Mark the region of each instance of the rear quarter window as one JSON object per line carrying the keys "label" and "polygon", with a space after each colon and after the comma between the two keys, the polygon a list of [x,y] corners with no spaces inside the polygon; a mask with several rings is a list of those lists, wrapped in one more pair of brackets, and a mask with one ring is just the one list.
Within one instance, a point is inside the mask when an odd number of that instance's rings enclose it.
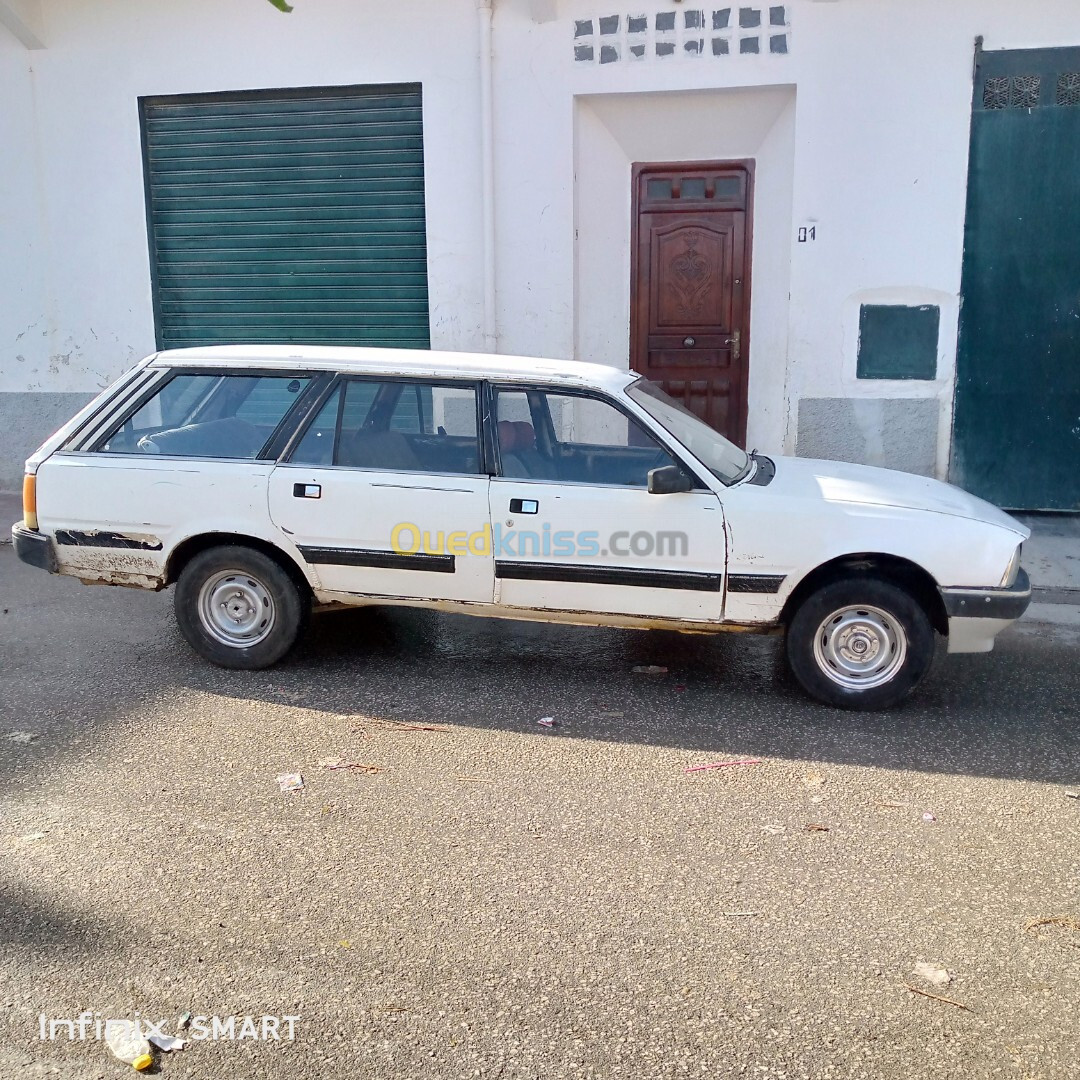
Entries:
{"label": "rear quarter window", "polygon": [[97,448],[100,452],[233,459],[254,459],[310,383],[311,376],[272,375],[251,373],[201,374],[176,374],[124,422],[116,426]]}

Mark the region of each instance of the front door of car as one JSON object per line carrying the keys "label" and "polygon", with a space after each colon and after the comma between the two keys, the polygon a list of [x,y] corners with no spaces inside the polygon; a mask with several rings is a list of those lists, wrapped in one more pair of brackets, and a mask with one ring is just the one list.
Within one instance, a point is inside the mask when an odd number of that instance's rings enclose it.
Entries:
{"label": "front door of car", "polygon": [[486,543],[489,477],[482,472],[477,384],[466,382],[348,378],[338,382],[306,428],[301,430],[270,478],[269,501],[272,520],[314,570],[324,592],[382,597],[490,602],[493,589],[493,561]]}
{"label": "front door of car", "polygon": [[712,621],[721,619],[725,548],[723,513],[718,497],[695,477],[692,490],[663,495],[648,493],[648,471],[680,463],[630,415],[605,398],[588,394],[507,386],[493,388],[499,475],[491,479],[489,493],[497,604],[506,607]]}

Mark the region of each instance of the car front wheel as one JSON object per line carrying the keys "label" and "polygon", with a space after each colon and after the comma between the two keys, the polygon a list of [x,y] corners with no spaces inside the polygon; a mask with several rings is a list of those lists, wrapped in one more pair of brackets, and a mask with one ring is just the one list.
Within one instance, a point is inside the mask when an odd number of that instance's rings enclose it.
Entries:
{"label": "car front wheel", "polygon": [[860,710],[889,709],[909,694],[925,676],[934,658],[934,631],[924,610],[908,593],[888,582],[867,578],[852,578],[830,583],[808,597],[798,608],[788,628],[786,645],[789,664],[798,682],[814,698],[829,705]]}
{"label": "car front wheel", "polygon": [[261,669],[276,663],[292,648],[306,622],[311,603],[303,590],[278,563],[262,552],[235,544],[208,549],[195,556],[180,573],[175,596],[175,611],[182,634],[196,652],[219,666],[240,669]]}

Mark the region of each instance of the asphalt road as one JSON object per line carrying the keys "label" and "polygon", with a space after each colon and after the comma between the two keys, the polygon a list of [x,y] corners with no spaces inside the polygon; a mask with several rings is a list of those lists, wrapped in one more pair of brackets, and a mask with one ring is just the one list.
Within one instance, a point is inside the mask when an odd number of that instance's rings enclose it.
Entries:
{"label": "asphalt road", "polygon": [[[1080,915],[1080,802],[1065,793],[1080,791],[1080,633],[1022,623],[988,656],[944,657],[917,697],[892,715],[849,715],[811,704],[785,677],[776,639],[549,628],[416,613],[361,612],[322,616],[299,654],[267,673],[216,670],[189,654],[173,623],[170,596],[80,586],[24,567],[0,547],[0,1078],[125,1076],[98,1041],[39,1040],[39,1017],[108,1016],[299,1016],[293,1041],[203,1040],[158,1061],[161,1076],[202,1078],[713,1077],[1067,1077],[1080,1075],[1080,932],[1034,919]],[[923,961],[946,967],[951,981],[938,987],[912,972]],[[687,765],[747,758],[763,763],[687,774]],[[303,792],[281,794],[276,776],[302,772]],[[329,769],[319,762],[337,758],[382,770]],[[667,676],[632,674],[639,664],[667,665]]]}

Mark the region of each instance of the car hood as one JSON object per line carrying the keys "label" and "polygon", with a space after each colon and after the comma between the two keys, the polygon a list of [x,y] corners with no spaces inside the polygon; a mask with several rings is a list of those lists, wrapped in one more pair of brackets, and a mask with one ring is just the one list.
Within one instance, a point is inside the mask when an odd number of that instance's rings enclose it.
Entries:
{"label": "car hood", "polygon": [[898,508],[924,511],[983,522],[1009,529],[1025,539],[1030,535],[1030,530],[997,507],[957,487],[927,477],[879,468],[833,461],[781,457],[775,459],[776,475],[769,487],[776,495],[806,499],[818,499],[830,503]]}

